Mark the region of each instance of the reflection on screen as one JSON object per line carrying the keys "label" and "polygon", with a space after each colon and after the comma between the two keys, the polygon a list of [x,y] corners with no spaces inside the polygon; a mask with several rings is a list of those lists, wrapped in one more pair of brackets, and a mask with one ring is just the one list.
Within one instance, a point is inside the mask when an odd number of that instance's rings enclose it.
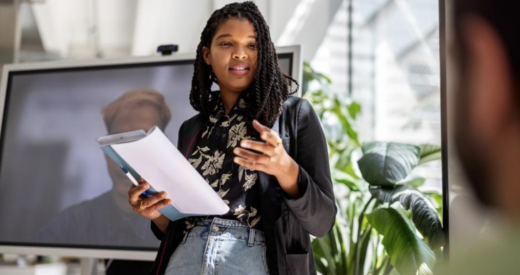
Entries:
{"label": "reflection on screen", "polygon": [[[150,230],[150,222],[132,211],[128,201],[127,193],[131,183],[114,163],[104,156],[96,141],[99,136],[139,129],[147,130],[154,125],[160,126],[173,143],[177,144],[178,130],[182,122],[196,114],[189,103],[189,94],[193,69],[193,64],[184,62],[157,66],[108,67],[96,69],[77,69],[66,71],[40,71],[12,73],[7,94],[1,143],[0,182],[0,243],[7,244],[55,245],[77,247],[87,246],[140,248],[157,248],[159,243]],[[280,64],[285,73],[289,74],[290,62],[289,58],[280,60]]]}

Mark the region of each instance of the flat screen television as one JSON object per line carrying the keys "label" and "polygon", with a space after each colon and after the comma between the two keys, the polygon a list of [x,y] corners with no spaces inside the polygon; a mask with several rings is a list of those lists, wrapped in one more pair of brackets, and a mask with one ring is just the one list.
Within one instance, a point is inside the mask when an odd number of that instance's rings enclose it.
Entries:
{"label": "flat screen television", "polygon": [[[170,118],[164,133],[177,145],[178,130],[182,122],[196,114],[189,101],[189,94],[193,71],[194,54],[175,54],[170,56],[83,61],[70,61],[9,65],[3,68],[0,92],[0,253],[31,254],[138,260],[153,260],[159,244],[150,229],[150,221],[132,212],[127,200],[127,192],[131,184],[124,176],[111,168],[97,144],[96,138],[107,134],[107,129],[117,123],[129,127],[143,122],[139,119],[111,120],[112,113],[138,109],[163,121],[169,110]],[[278,60],[283,71],[301,83],[302,73],[301,46],[277,47]],[[136,99],[149,101],[149,109],[130,103]],[[164,104],[159,104],[161,94],[164,98]]]}

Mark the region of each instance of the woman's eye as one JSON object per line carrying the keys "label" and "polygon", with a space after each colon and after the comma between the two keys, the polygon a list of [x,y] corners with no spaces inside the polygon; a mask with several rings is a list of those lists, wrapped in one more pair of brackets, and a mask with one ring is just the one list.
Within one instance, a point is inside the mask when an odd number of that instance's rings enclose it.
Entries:
{"label": "woman's eye", "polygon": [[229,46],[232,44],[227,42],[223,42],[219,44],[222,46]]}
{"label": "woman's eye", "polygon": [[257,45],[255,44],[251,44],[248,46],[252,49],[256,49],[257,47]]}

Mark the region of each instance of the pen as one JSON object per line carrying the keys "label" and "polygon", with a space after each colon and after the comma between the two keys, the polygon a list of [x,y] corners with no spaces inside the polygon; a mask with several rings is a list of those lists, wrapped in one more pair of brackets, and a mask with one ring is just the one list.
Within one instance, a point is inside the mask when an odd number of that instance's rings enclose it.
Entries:
{"label": "pen", "polygon": [[[138,182],[133,176],[124,166],[120,165],[119,165],[121,169],[122,169],[125,174],[135,186],[139,186],[139,184]],[[148,192],[144,191],[143,190],[142,195],[149,197],[151,196]]]}

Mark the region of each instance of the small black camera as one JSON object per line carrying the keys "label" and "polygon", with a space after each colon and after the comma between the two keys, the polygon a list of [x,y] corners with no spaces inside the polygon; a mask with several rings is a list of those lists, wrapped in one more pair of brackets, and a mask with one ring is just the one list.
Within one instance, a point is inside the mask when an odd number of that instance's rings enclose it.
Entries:
{"label": "small black camera", "polygon": [[157,52],[160,52],[162,56],[166,55],[170,55],[174,52],[177,52],[178,50],[178,45],[174,44],[169,44],[167,45],[161,45],[157,48]]}

